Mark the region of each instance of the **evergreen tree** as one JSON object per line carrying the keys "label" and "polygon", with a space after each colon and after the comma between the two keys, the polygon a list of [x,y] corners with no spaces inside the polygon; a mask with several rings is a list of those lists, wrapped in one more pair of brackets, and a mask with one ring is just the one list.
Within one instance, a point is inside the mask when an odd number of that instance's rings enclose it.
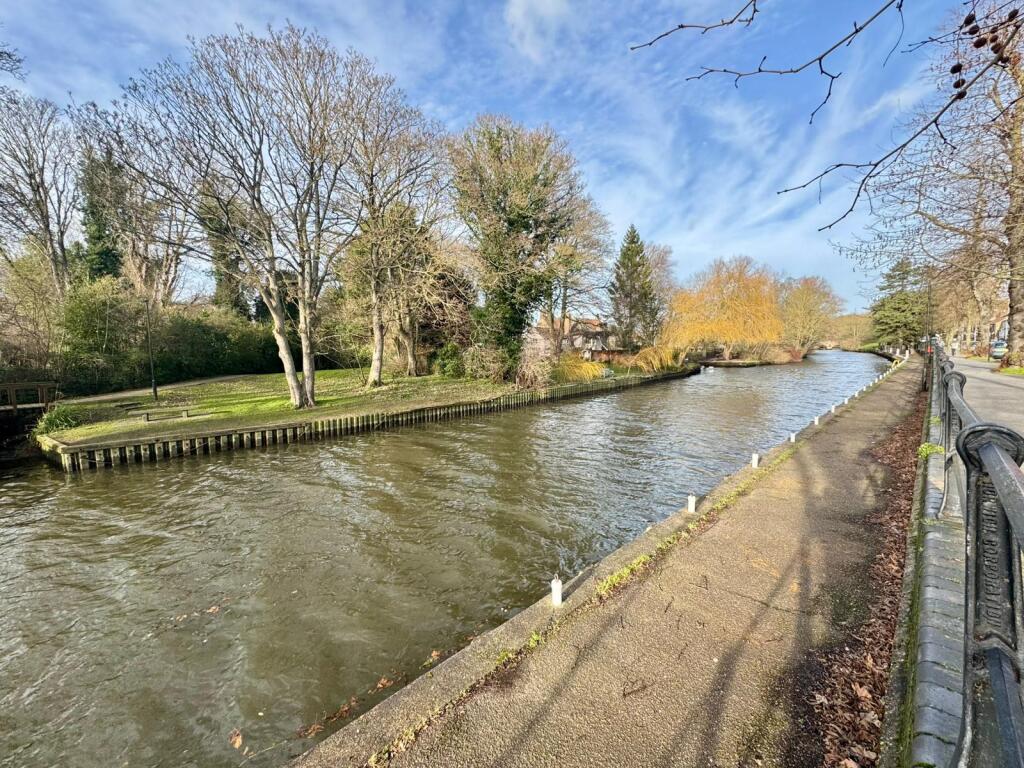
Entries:
{"label": "evergreen tree", "polygon": [[[202,193],[202,201],[199,208],[200,222],[209,244],[211,268],[214,285],[213,304],[229,310],[248,318],[253,312],[251,298],[244,285],[241,277],[242,267],[241,258],[230,246],[237,234],[226,219],[209,187],[204,187]],[[264,304],[261,311],[268,316],[269,312]],[[255,318],[263,321],[264,316]]]}
{"label": "evergreen tree", "polygon": [[645,247],[635,227],[630,225],[622,244],[614,269],[614,276],[609,289],[612,317],[621,346],[630,349],[653,344],[659,329],[660,306],[650,263],[645,252]]}
{"label": "evergreen tree", "polygon": [[921,275],[909,259],[899,259],[882,277],[879,287],[879,296],[871,307],[872,322],[877,342],[884,344],[913,345],[925,331],[925,322],[927,311],[927,295],[921,284]]}
{"label": "evergreen tree", "polygon": [[551,289],[552,277],[547,258],[555,244],[571,230],[579,210],[583,189],[575,161],[564,142],[549,129],[529,130],[504,117],[482,116],[451,146],[457,211],[468,228],[481,263],[484,303],[473,312],[474,338],[499,354],[506,378],[518,369],[524,334],[536,309]]}
{"label": "evergreen tree", "polygon": [[101,156],[89,151],[83,162],[81,177],[82,203],[82,224],[85,237],[85,246],[79,255],[88,279],[95,280],[105,276],[117,277],[121,275],[122,254],[117,245],[111,220],[123,207],[125,196],[125,184],[122,171],[108,154]]}

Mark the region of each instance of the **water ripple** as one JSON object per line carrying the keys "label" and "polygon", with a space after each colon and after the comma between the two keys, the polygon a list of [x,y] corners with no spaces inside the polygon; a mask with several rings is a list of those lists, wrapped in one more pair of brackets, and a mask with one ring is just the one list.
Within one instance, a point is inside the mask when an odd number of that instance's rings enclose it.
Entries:
{"label": "water ripple", "polygon": [[[317,444],[291,445],[68,477],[43,465],[0,472],[0,708],[0,766],[96,765],[229,766],[239,761],[226,736],[238,726],[252,749],[267,748],[358,694],[368,705],[380,697],[365,695],[382,676],[415,675],[434,649],[453,648],[541,596],[552,572],[572,575],[686,503],[686,494],[708,492],[722,478],[871,380],[886,364],[873,356],[831,352],[798,365],[755,369],[714,369],[701,376],[579,401]],[[277,765],[310,744],[297,739],[252,765]]]}

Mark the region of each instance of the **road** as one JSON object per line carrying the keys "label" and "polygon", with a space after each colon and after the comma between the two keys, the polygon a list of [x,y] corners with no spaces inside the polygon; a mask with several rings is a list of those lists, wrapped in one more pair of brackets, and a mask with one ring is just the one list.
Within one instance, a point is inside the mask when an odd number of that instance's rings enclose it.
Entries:
{"label": "road", "polygon": [[969,404],[983,420],[997,422],[1009,427],[1024,435],[1024,377],[995,373],[996,363],[988,362],[958,357],[954,359],[955,369],[968,377],[964,390],[965,398]]}

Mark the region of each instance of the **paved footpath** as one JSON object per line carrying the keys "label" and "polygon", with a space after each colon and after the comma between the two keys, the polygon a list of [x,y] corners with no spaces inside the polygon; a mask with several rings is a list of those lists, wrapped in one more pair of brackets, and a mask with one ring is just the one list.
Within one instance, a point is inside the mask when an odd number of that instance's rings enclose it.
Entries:
{"label": "paved footpath", "polygon": [[954,358],[954,369],[964,374],[967,378],[964,392],[966,400],[982,419],[1003,424],[1024,435],[1024,376],[1015,376],[994,372],[998,363],[959,358]]}
{"label": "paved footpath", "polygon": [[883,503],[887,472],[869,451],[911,413],[920,382],[921,362],[916,357],[875,391],[857,400],[799,446],[795,454],[731,507],[716,524],[688,543],[676,547],[646,576],[603,603],[572,617],[505,677],[477,690],[451,711],[424,729],[408,748],[391,759],[392,766],[582,767],[655,766],[807,766],[820,764],[820,744],[801,724],[809,715],[807,699],[815,675],[814,650],[839,642],[860,624],[871,596],[866,572],[878,545],[878,534],[865,520],[866,514]]}

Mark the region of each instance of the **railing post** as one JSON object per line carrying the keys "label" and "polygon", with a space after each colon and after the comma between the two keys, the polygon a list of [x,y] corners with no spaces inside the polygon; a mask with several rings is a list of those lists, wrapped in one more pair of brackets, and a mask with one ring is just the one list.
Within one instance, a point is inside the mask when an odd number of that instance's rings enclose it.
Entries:
{"label": "railing post", "polygon": [[[984,460],[986,453],[991,463],[992,452],[1005,451],[1018,466],[1024,461],[1024,438],[1009,428],[989,423],[978,423],[964,429],[956,436],[956,448],[966,468],[966,502],[964,511],[967,528],[967,642],[975,680],[986,678],[994,700],[1001,736],[1002,766],[1024,766],[1024,717],[1017,683],[1022,667],[1022,633],[1021,552],[1005,508]],[[955,374],[947,374],[947,384]],[[1022,510],[1015,510],[1018,516],[1024,515]]]}
{"label": "railing post", "polygon": [[943,374],[942,379],[942,408],[943,412],[941,415],[945,429],[944,438],[944,448],[949,452],[953,447],[962,427],[960,417],[956,409],[952,407],[948,395],[950,381],[958,382],[961,394],[966,383],[966,377],[961,373],[954,371],[950,371]]}
{"label": "railing post", "polygon": [[989,645],[998,642],[1019,665],[1018,634],[1021,599],[1019,584],[1020,558],[1006,512],[981,458],[981,451],[992,443],[1001,447],[1019,464],[1024,460],[1024,438],[1008,428],[988,423],[980,423],[964,429],[956,438],[957,450],[967,468],[967,520],[976,549],[971,576],[977,588],[975,596],[975,638],[978,643]]}

